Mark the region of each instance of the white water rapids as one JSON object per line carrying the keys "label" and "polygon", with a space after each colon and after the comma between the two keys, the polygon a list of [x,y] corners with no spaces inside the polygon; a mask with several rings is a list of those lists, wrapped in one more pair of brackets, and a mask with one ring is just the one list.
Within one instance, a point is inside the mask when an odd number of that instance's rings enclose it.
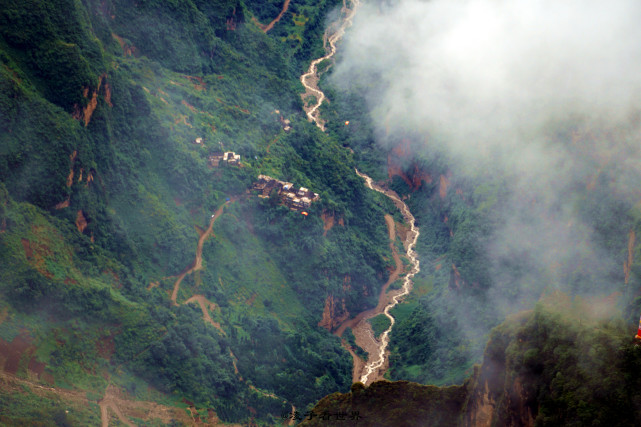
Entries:
{"label": "white water rapids", "polygon": [[[379,192],[390,198],[399,209],[410,228],[405,241],[406,254],[413,266],[403,279],[403,285],[400,292],[393,296],[392,300],[385,308],[383,312],[390,320],[390,325],[382,334],[378,343],[378,356],[373,360],[366,363],[360,382],[367,384],[369,376],[385,364],[385,355],[389,339],[389,334],[396,321],[389,311],[399,303],[400,299],[411,292],[412,285],[412,279],[420,270],[420,265],[415,248],[420,233],[415,224],[415,219],[407,206],[393,190],[386,190],[375,184],[369,176],[356,170],[357,174],[364,179],[368,188]],[[338,29],[330,35],[326,34],[326,40],[329,45],[329,51],[326,55],[311,62],[308,72],[301,76],[301,82],[306,89],[306,93],[302,96],[304,101],[310,95],[316,95],[316,102],[313,107],[305,109],[309,120],[314,122],[321,130],[325,130],[323,120],[319,117],[318,109],[325,99],[325,94],[317,87],[318,75],[317,65],[321,62],[332,57],[336,51],[336,44],[343,36],[347,27],[351,25],[353,17],[360,3],[360,0],[351,0],[351,9],[347,9],[346,0],[344,0],[342,11],[345,15]],[[372,337],[373,342],[377,341]]]}
{"label": "white water rapids", "polygon": [[408,207],[400,198],[396,193],[391,190],[386,190],[373,183],[372,178],[356,170],[356,173],[366,181],[366,186],[371,189],[379,192],[392,199],[401,212],[406,222],[410,227],[405,243],[406,253],[412,265],[411,269],[406,275],[403,280],[403,285],[400,292],[393,296],[392,300],[385,308],[383,313],[390,319],[390,325],[381,335],[378,356],[375,360],[369,361],[364,368],[364,372],[361,377],[361,382],[367,384],[368,377],[385,363],[385,353],[389,340],[389,335],[395,323],[394,317],[389,313],[392,308],[397,305],[402,297],[410,293],[412,286],[412,279],[420,270],[420,265],[415,248],[420,233],[418,228],[415,224],[415,220]]}

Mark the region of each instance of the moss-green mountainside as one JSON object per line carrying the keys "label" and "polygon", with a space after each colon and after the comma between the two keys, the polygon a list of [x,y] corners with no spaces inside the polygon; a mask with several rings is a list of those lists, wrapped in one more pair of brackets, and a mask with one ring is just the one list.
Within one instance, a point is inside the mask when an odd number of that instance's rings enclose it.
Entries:
{"label": "moss-green mountainside", "polygon": [[[636,170],[630,173],[616,162],[637,144],[634,135],[569,118],[548,124],[546,142],[587,166],[561,185],[568,196],[538,221],[556,225],[576,248],[568,258],[551,251],[541,264],[526,265],[534,250],[510,253],[497,264],[486,250],[509,217],[510,176],[492,168],[477,180],[465,175],[439,147],[439,141],[409,130],[390,133],[374,130],[363,86],[337,90],[323,77],[320,83],[331,102],[320,107],[328,125],[326,134],[305,119],[299,79],[312,58],[322,57],[326,18],[343,4],[336,0],[311,1],[177,0],[28,0],[18,3],[0,0],[0,383],[0,423],[10,425],[96,425],[103,422],[143,425],[213,423],[276,425],[295,411],[314,418],[308,422],[368,425],[538,424],[543,425],[639,425],[639,350],[631,341],[641,305],[641,266],[636,238],[641,232]],[[388,379],[446,386],[442,388],[406,382],[351,386],[352,360],[332,331],[345,319],[376,305],[377,294],[394,268],[383,214],[400,215],[387,198],[365,187],[354,166],[392,187],[410,207],[422,232],[416,248],[422,264],[411,295],[391,312],[397,319],[391,335]],[[251,190],[263,174],[319,195],[304,211],[283,206],[277,193]],[[591,300],[572,299],[556,292],[531,312],[504,321],[505,312],[493,304],[498,295],[512,313],[528,308],[558,287]],[[575,212],[577,221],[557,225],[567,205]],[[240,164],[219,159],[222,151],[240,154]],[[380,318],[371,320],[377,335],[388,324]],[[595,247],[603,263],[588,269]],[[609,149],[592,157],[591,145],[602,144]],[[537,208],[537,201],[524,198],[526,208]]]}
{"label": "moss-green mountainside", "polygon": [[545,425],[581,426],[591,425],[626,426],[640,424],[641,404],[641,347],[635,345],[619,320],[603,319],[592,322],[580,322],[586,307],[596,301],[582,301],[555,294],[553,301],[538,305],[534,310],[514,316],[493,330],[486,348],[482,365],[475,367],[472,375],[461,385],[442,387],[429,386],[403,381],[392,382],[378,381],[367,387],[355,382],[349,393],[335,393],[321,400],[304,418],[302,425],[415,426]]}
{"label": "moss-green mountainside", "polygon": [[[196,418],[271,425],[294,406],[301,409],[329,393],[349,389],[352,363],[339,340],[319,325],[328,300],[340,302],[328,314],[337,318],[375,305],[377,292],[388,276],[389,252],[383,214],[393,208],[380,196],[367,190],[354,171],[354,158],[348,149],[307,122],[301,107],[299,77],[310,58],[321,53],[325,17],[338,2],[291,1],[287,12],[266,35],[257,24],[276,18],[279,2],[207,1],[31,1],[18,3],[0,2],[0,356],[3,375],[1,423],[91,424],[101,416],[116,417],[118,405],[132,422],[177,421]],[[248,191],[261,173],[319,193],[306,215],[278,204],[278,198],[259,198]],[[213,165],[210,156],[222,150],[241,154],[241,165]],[[170,415],[162,418],[159,411],[125,410],[132,401],[160,402]],[[66,398],[76,396],[86,409],[67,408]]]}

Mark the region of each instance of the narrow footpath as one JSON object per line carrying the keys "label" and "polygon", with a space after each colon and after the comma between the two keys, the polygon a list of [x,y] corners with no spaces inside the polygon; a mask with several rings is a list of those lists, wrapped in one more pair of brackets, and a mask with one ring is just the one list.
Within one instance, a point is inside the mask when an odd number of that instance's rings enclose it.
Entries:
{"label": "narrow footpath", "polygon": [[271,30],[276,23],[280,21],[280,20],[284,15],[287,11],[290,3],[290,0],[285,0],[284,4],[282,9],[276,18],[272,20],[269,24],[265,25],[260,23],[255,17],[252,17],[252,19],[259,27],[264,33],[266,33]]}
{"label": "narrow footpath", "polygon": [[212,232],[214,223],[220,216],[223,212],[224,207],[236,199],[231,199],[218,208],[212,216],[208,227],[200,236],[197,244],[195,261],[180,274],[175,282],[171,298],[173,304],[177,306],[177,296],[181,283],[185,276],[194,272],[202,269],[202,250],[205,240],[209,237]]}

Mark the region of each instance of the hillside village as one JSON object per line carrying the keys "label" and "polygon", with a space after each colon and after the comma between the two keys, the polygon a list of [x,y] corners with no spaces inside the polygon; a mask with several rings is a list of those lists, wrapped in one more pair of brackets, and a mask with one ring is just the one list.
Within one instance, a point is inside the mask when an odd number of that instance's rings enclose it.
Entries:
{"label": "hillside village", "polygon": [[308,209],[312,203],[320,199],[319,194],[311,191],[304,187],[300,187],[297,191],[293,183],[281,181],[266,175],[258,175],[258,181],[253,184],[252,189],[259,192],[258,197],[267,198],[275,192],[280,199],[281,203],[293,210],[299,210]]}
{"label": "hillside village", "polygon": [[229,165],[236,166],[241,166],[240,159],[242,157],[234,152],[213,152],[208,158],[210,166],[214,167],[218,167],[221,161]]}
{"label": "hillside village", "polygon": [[[257,180],[252,186],[251,190],[257,190],[259,198],[268,198],[274,191],[281,203],[293,210],[304,210],[309,208],[313,202],[319,201],[320,197],[318,193],[315,193],[304,187],[296,188],[293,183],[281,181],[269,176],[260,174]],[[240,155],[233,152],[215,152],[208,156],[209,165],[212,167],[219,167],[221,163],[237,167],[242,166],[240,162]]]}

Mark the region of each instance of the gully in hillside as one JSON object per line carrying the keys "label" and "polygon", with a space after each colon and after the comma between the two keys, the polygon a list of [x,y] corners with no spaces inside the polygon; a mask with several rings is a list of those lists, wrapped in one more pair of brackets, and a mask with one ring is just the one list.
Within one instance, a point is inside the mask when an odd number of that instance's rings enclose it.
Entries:
{"label": "gully in hillside", "polygon": [[[340,336],[347,325],[355,329],[363,326],[367,319],[383,313],[388,317],[391,323],[378,340],[370,338],[374,343],[375,350],[373,358],[371,351],[369,361],[364,367],[357,363],[357,355],[351,354],[355,358],[354,371],[354,378],[360,378],[361,382],[367,384],[383,377],[387,364],[386,350],[389,342],[389,334],[395,322],[389,311],[406,295],[411,291],[412,279],[420,270],[419,262],[414,248],[420,234],[415,224],[415,219],[407,206],[396,193],[390,190],[386,190],[375,184],[369,176],[356,170],[357,175],[365,179],[367,187],[383,194],[390,198],[400,210],[406,222],[411,227],[405,242],[406,253],[412,265],[411,269],[405,277],[401,291],[393,295],[387,305],[383,306],[379,305],[374,310],[368,310],[365,316],[360,315],[346,321],[336,332]],[[318,87],[318,64],[327,59],[332,58],[336,51],[336,44],[344,34],[346,29],[352,22],[353,17],[360,3],[359,0],[352,0],[350,10],[345,2],[341,11],[344,17],[340,23],[337,30],[330,35],[330,31],[326,32],[324,41],[326,46],[329,45],[329,51],[326,55],[311,62],[308,72],[302,75],[300,80],[307,91],[301,96],[305,104],[304,108],[309,120],[314,122],[321,130],[325,130],[325,121],[320,117],[318,109],[325,99],[325,95]],[[381,298],[387,297],[385,286],[382,291]],[[307,104],[310,99],[315,99],[314,103]],[[359,316],[360,320],[354,322]]]}

